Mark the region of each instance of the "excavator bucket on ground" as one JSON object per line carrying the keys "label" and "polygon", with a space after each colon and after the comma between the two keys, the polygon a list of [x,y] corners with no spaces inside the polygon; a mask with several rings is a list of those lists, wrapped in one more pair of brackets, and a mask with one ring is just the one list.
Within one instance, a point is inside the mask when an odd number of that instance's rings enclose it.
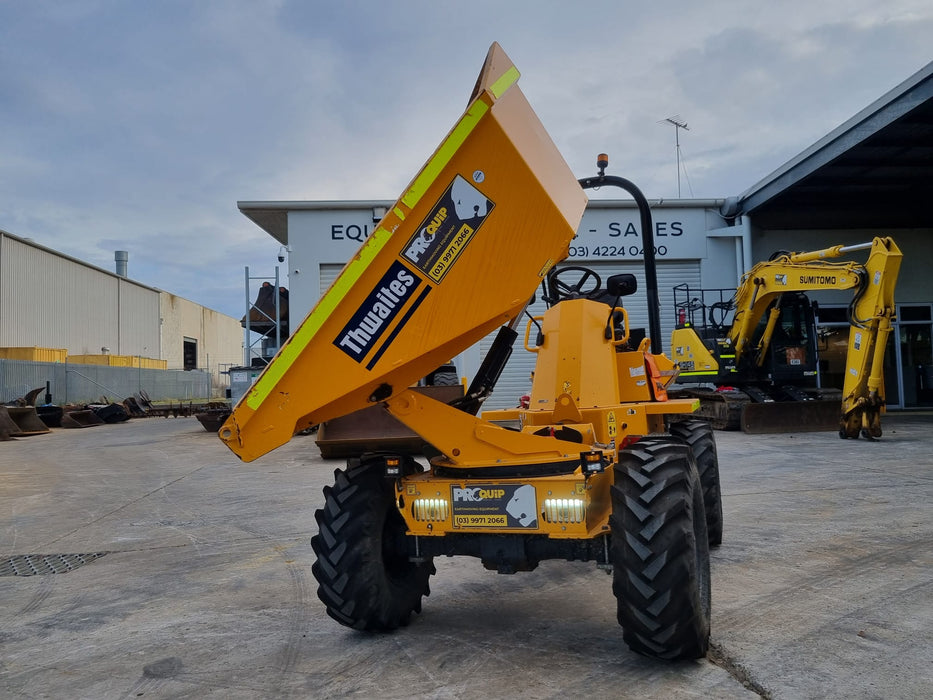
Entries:
{"label": "excavator bucket on ground", "polygon": [[490,49],[466,111],[382,221],[245,396],[219,431],[220,438],[244,461],[250,461],[287,442],[299,430],[391,398],[486,335],[520,315],[551,266],[565,257],[588,199],[517,86],[519,71],[496,43]]}
{"label": "excavator bucket on ground", "polygon": [[28,436],[49,433],[50,429],[42,421],[39,417],[34,406],[7,406],[6,409],[9,416],[19,429],[20,433],[15,436]]}
{"label": "excavator bucket on ground", "polygon": [[13,419],[10,415],[6,406],[0,404],[0,440],[4,441],[9,440],[22,434],[22,430]]}
{"label": "excavator bucket on ground", "polygon": [[62,418],[61,425],[64,428],[73,429],[91,427],[104,424],[104,421],[91,409],[79,409],[65,412]]}

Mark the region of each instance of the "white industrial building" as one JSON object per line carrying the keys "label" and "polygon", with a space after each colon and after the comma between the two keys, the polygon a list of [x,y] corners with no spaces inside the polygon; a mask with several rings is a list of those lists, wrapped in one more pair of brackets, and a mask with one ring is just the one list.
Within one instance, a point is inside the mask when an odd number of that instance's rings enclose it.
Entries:
{"label": "white industrial building", "polygon": [[[897,287],[898,317],[886,361],[886,397],[890,407],[908,408],[933,404],[933,370],[933,281],[928,270],[933,258],[933,218],[928,204],[933,198],[933,62],[741,195],[711,200],[650,200],[655,229],[660,308],[665,353],[674,323],[673,287],[685,283],[692,288],[734,288],[744,271],[779,250],[801,251],[871,241],[873,236],[892,236],[905,255]],[[292,328],[306,315],[382,217],[393,201],[242,201],[239,209],[287,249]],[[632,200],[590,200],[566,264],[584,264],[602,275],[633,271],[643,289],[644,280],[638,212]],[[486,407],[512,407],[529,389],[533,355],[518,347]],[[843,311],[851,299],[828,296],[819,300],[821,329],[828,335],[845,323]],[[490,341],[483,342],[455,359],[461,375],[471,377]],[[644,294],[624,299],[634,326],[648,326]]]}
{"label": "white industrial building", "polygon": [[228,366],[241,364],[243,357],[243,330],[238,320],[167,292],[135,282],[124,275],[102,269],[15,235],[0,230],[0,348],[41,348],[64,349],[70,356],[99,355],[127,356],[163,360],[168,370],[199,370],[211,372],[213,387],[220,389],[227,380],[222,373]]}

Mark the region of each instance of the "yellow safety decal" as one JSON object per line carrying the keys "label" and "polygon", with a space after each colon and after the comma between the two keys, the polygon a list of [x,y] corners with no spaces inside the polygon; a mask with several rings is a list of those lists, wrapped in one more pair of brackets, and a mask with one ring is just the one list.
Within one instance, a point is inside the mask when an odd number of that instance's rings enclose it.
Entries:
{"label": "yellow safety decal", "polygon": [[255,410],[261,405],[328,318],[347,293],[356,283],[391,237],[391,233],[380,226],[373,233],[322,298],[305,321],[283,347],[279,354],[260,376],[245,398],[246,405]]}
{"label": "yellow safety decal", "polygon": [[616,417],[614,411],[609,411],[607,415],[607,426],[608,436],[612,438],[616,437],[617,433],[617,426]]}
{"label": "yellow safety decal", "polygon": [[416,178],[412,185],[400,201],[410,209],[414,208],[448,163],[488,110],[490,106],[478,98],[470,106],[466,112]]}
{"label": "yellow safety decal", "polygon": [[554,264],[554,260],[549,258],[545,263],[541,270],[540,270],[538,274],[539,278],[544,278],[548,272]]}
{"label": "yellow safety decal", "polygon": [[494,82],[490,89],[495,98],[497,99],[513,84],[519,79],[520,75],[518,69],[514,66],[513,66],[508,70]]}

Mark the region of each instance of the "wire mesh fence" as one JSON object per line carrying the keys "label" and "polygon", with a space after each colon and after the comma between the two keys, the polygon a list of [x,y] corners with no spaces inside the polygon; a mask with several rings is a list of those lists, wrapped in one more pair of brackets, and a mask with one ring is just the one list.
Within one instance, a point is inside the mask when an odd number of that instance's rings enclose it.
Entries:
{"label": "wire mesh fence", "polygon": [[[98,402],[103,396],[110,401],[119,401],[144,391],[152,401],[174,401],[207,400],[211,399],[211,373],[200,370],[165,370],[62,363],[51,363],[0,359],[0,402],[12,401],[35,389],[48,386],[51,402],[57,404],[77,404]],[[37,403],[44,403],[46,399],[44,391],[37,399]]]}

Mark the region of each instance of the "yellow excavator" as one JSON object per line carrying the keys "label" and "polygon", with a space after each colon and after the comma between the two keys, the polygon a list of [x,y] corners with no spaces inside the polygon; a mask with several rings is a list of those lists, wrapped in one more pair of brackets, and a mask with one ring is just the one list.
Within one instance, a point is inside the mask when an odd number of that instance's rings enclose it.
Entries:
{"label": "yellow excavator", "polygon": [[[700,413],[719,429],[739,428],[751,433],[838,429],[840,437],[876,439],[881,436],[881,415],[885,409],[883,374],[884,351],[895,316],[894,291],[903,254],[890,237],[875,237],[871,242],[852,245],[839,245],[811,252],[779,252],[745,272],[731,299],[721,290],[692,290],[685,285],[674,289],[678,324],[672,334],[671,353],[680,370],[676,395],[700,399]],[[854,294],[847,312],[850,328],[842,393],[817,389],[818,342],[813,303],[805,293],[843,290]],[[866,263],[834,260],[866,249],[870,251]]]}
{"label": "yellow excavator", "polygon": [[[333,620],[358,630],[389,631],[407,624],[428,594],[435,557],[459,555],[478,557],[485,567],[503,574],[532,570],[545,559],[590,561],[612,572],[618,619],[628,646],[640,653],[668,659],[697,658],[708,652],[710,616],[709,546],[722,542],[722,514],[714,431],[704,421],[690,418],[699,402],[666,396],[677,370],[661,352],[650,211],[644,195],[630,181],[604,173],[609,159],[600,156],[598,176],[576,180],[516,84],[520,74],[501,48],[492,44],[464,115],[221,427],[219,436],[243,461],[251,461],[288,441],[297,431],[369,406],[380,406],[435,448],[428,465],[396,452],[374,452],[351,458],[324,490],[324,507],[315,513],[320,531],[312,538],[318,594]],[[615,275],[604,281],[588,268],[555,268],[567,255],[587,202],[586,188],[620,186],[638,201],[646,259],[651,337],[632,345],[622,298],[636,291],[633,275]],[[477,414],[504,367],[539,284],[550,307],[542,316],[526,319],[524,345],[538,360],[528,408]],[[448,404],[411,389],[418,379],[497,329],[497,339],[464,394]]]}

